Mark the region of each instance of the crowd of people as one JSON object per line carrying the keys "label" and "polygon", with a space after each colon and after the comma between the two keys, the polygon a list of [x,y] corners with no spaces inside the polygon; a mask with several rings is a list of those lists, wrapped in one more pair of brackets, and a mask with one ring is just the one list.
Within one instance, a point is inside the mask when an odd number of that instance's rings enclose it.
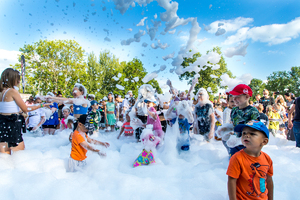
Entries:
{"label": "crowd of people", "polygon": [[[53,135],[66,130],[70,134],[71,150],[68,171],[80,170],[85,164],[87,150],[95,152],[102,156],[106,156],[105,152],[100,151],[89,144],[101,145],[108,148],[111,144],[93,139],[90,136],[101,130],[108,132],[120,131],[117,139],[124,137],[135,137],[138,143],[142,140],[146,128],[149,133],[149,126],[154,136],[149,137],[149,141],[156,141],[155,148],[159,148],[164,145],[165,135],[169,128],[178,127],[177,146],[178,151],[190,151],[190,141],[194,135],[203,135],[203,141],[220,140],[228,152],[230,160],[227,172],[228,178],[228,191],[230,199],[246,199],[250,196],[273,199],[273,166],[271,158],[260,150],[267,144],[270,138],[269,132],[274,137],[291,140],[296,140],[296,146],[300,148],[300,100],[290,93],[285,93],[283,98],[278,92],[269,97],[269,91],[265,89],[262,98],[260,94],[252,94],[252,90],[248,85],[240,84],[212,101],[209,100],[209,94],[205,88],[201,88],[193,95],[197,79],[194,79],[188,93],[180,92],[174,87],[169,79],[167,83],[170,89],[168,93],[158,95],[151,85],[145,84],[140,87],[137,97],[134,97],[132,91],[128,91],[124,97],[110,93],[102,99],[95,99],[95,95],[89,93],[82,84],[76,83],[72,91],[73,98],[64,98],[60,92],[56,93],[50,91],[44,96],[31,96],[25,103],[21,98],[18,88],[20,81],[20,73],[12,68],[8,68],[2,72],[0,83],[0,153],[9,153],[25,149],[22,133],[30,134],[38,131],[45,135]],[[258,173],[259,178],[253,181],[253,186],[264,185],[265,189],[247,186],[249,177],[253,174],[253,170]],[[255,95],[255,102],[249,100]]]}

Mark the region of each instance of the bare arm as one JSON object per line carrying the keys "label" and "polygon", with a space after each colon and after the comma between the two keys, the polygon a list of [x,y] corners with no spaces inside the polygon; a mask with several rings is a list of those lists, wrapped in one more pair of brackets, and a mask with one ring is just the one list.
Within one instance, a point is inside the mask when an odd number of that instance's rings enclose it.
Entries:
{"label": "bare arm", "polygon": [[210,123],[210,128],[209,139],[213,138],[215,125],[215,117],[213,112],[210,116],[211,124]]}
{"label": "bare arm", "polygon": [[229,176],[228,177],[228,192],[229,198],[230,200],[234,200],[238,199],[236,197],[236,182],[238,180]]}
{"label": "bare arm", "polygon": [[41,119],[40,123],[35,127],[32,129],[34,130],[38,129],[46,120],[45,121],[45,116],[42,116]]}
{"label": "bare arm", "polygon": [[39,108],[41,108],[41,105],[35,106],[27,106],[22,99],[18,91],[14,89],[11,89],[12,93],[11,91],[12,97],[13,99],[23,112],[27,113],[28,112],[33,111]]}
{"label": "bare arm", "polygon": [[53,102],[65,104],[73,104],[73,103],[72,99],[60,97],[49,97]]}
{"label": "bare arm", "polygon": [[274,186],[272,177],[268,175],[267,176],[267,181],[266,179],[267,184],[268,194],[268,200],[273,200],[273,190]]}
{"label": "bare arm", "polygon": [[79,144],[81,145],[81,146],[86,149],[94,152],[98,152],[101,150],[95,149],[91,146],[85,141]]}
{"label": "bare arm", "polygon": [[155,112],[151,112],[148,110],[147,110],[149,115],[155,120],[157,119],[157,114]]}
{"label": "bare arm", "polygon": [[292,113],[294,112],[295,108],[295,104],[293,104],[288,114],[288,128],[291,129],[292,129],[293,125],[292,120]]}
{"label": "bare arm", "polygon": [[124,130],[124,127],[121,127],[120,133],[118,137],[116,138],[119,139],[122,134]]}
{"label": "bare arm", "polygon": [[110,144],[105,142],[103,142],[96,140],[92,139],[88,137],[87,140],[87,142],[92,144],[105,146],[106,148],[110,146]]}

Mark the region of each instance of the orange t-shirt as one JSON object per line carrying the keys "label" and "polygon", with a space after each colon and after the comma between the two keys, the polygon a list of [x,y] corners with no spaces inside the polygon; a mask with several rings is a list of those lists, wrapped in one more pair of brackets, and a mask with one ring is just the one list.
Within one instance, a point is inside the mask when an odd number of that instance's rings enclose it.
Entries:
{"label": "orange t-shirt", "polygon": [[[75,130],[72,137],[72,144],[71,155],[70,155],[74,160],[81,161],[85,160],[87,156],[86,157],[87,150],[79,144],[85,141],[85,138],[76,130]],[[87,135],[85,133],[85,135],[87,139]]]}
{"label": "orange t-shirt", "polygon": [[268,191],[266,181],[268,175],[273,177],[273,164],[271,158],[265,153],[263,151],[259,157],[253,157],[249,155],[242,150],[233,155],[230,160],[229,165],[227,171],[227,175],[233,178],[237,179],[236,188],[236,193],[237,199],[256,199],[254,200],[261,199],[268,199]]}

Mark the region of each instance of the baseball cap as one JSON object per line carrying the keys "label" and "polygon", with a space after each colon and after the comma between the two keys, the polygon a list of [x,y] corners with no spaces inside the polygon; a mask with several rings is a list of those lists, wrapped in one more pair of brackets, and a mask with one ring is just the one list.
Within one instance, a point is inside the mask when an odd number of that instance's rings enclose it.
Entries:
{"label": "baseball cap", "polygon": [[83,124],[88,131],[86,132],[89,133],[90,135],[93,134],[94,128],[95,128],[93,118],[90,116],[86,114],[84,114],[80,116],[77,121]]}
{"label": "baseball cap", "polygon": [[243,84],[240,84],[236,86],[236,88],[235,86],[233,90],[229,92],[229,94],[234,95],[236,95],[249,94],[250,98],[252,96],[252,92],[253,93],[251,88],[247,85]]}
{"label": "baseball cap", "polygon": [[240,137],[241,137],[242,129],[243,131],[244,127],[250,127],[259,131],[263,132],[267,137],[268,139],[269,137],[269,133],[268,129],[263,122],[259,121],[251,120],[253,121],[250,121],[246,124],[240,124],[236,126],[235,125],[234,131],[240,134],[237,135]]}
{"label": "baseball cap", "polygon": [[91,106],[96,104],[97,106],[98,104],[99,103],[95,100],[93,100],[90,102]]}

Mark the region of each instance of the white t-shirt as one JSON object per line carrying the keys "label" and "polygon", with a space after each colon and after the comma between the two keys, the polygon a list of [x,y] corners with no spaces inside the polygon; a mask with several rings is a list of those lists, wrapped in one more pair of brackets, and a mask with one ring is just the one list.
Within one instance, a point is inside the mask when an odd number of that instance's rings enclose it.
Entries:
{"label": "white t-shirt", "polygon": [[40,109],[39,107],[39,109],[32,111],[28,113],[29,117],[28,122],[29,120],[28,127],[33,127],[37,126],[40,122],[41,121],[41,117],[44,116],[45,118],[45,114],[43,110],[44,109]]}
{"label": "white t-shirt", "polygon": [[231,110],[233,109],[231,109],[227,107],[227,109],[226,107],[224,111],[223,112],[223,124],[227,124],[226,123],[228,124],[231,123],[231,116],[230,118]]}

